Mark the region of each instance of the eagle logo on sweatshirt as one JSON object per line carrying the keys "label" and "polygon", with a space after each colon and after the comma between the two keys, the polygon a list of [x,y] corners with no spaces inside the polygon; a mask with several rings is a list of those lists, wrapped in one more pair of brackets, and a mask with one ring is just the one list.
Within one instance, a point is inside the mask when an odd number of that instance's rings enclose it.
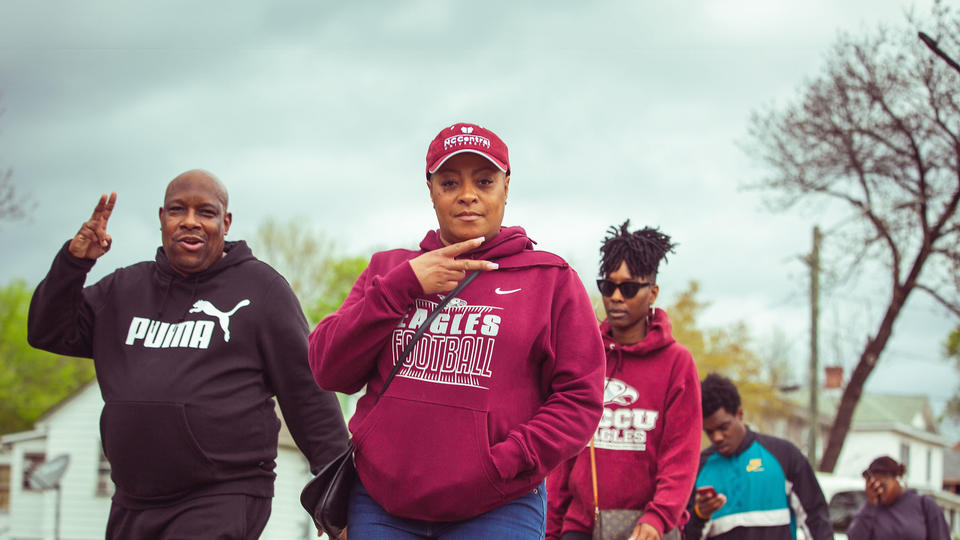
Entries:
{"label": "eagle logo on sweatshirt", "polygon": [[[493,377],[493,352],[502,323],[501,308],[493,306],[471,305],[461,298],[453,298],[443,311],[435,317],[409,354],[396,376],[432,383],[483,389],[487,389],[486,383]],[[427,322],[428,315],[438,304],[426,298],[418,298],[393,331],[390,342],[394,364],[402,356],[402,352],[421,326]]]}
{"label": "eagle logo on sweatshirt", "polygon": [[633,403],[638,399],[639,395],[637,390],[623,381],[613,378],[608,378],[604,388],[604,404],[615,404],[623,406],[628,406]]}
{"label": "eagle logo on sweatshirt", "polygon": [[451,310],[460,308],[464,308],[468,306],[468,303],[464,300],[460,298],[455,297],[450,300],[446,309],[451,309]]}
{"label": "eagle logo on sweatshirt", "polygon": [[658,411],[646,409],[638,406],[639,393],[636,388],[619,379],[607,378],[604,389],[604,409],[594,437],[595,447],[609,450],[646,451],[647,432],[655,428],[659,415]]}

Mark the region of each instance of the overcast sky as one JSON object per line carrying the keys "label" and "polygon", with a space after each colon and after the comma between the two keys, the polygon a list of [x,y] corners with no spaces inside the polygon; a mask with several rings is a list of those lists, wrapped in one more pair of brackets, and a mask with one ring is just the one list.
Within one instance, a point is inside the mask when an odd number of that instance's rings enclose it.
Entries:
{"label": "overcast sky", "polygon": [[[28,222],[0,224],[0,284],[21,277],[34,286],[44,275],[55,252],[89,215],[100,193],[116,190],[119,198],[110,226],[114,249],[96,265],[92,280],[120,266],[151,258],[159,242],[157,212],[166,182],[184,170],[200,167],[216,173],[229,188],[234,222],[228,239],[247,238],[265,218],[291,219],[336,238],[342,254],[366,255],[376,249],[414,246],[435,221],[422,173],[427,144],[442,127],[460,121],[477,122],[496,131],[509,145],[513,175],[505,225],[522,225],[541,247],[567,258],[588,284],[596,277],[599,244],[608,226],[630,218],[633,224],[659,226],[680,244],[660,275],[662,306],[693,279],[701,282],[702,299],[711,302],[702,323],[715,327],[746,321],[761,349],[780,331],[789,343],[797,377],[805,376],[809,327],[808,280],[801,256],[810,251],[812,226],[833,229],[844,214],[806,209],[777,215],[764,208],[760,194],[742,189],[765,174],[742,148],[750,111],[793,98],[803,81],[816,75],[839,31],[862,32],[882,24],[900,25],[911,6],[926,15],[930,2],[909,3],[898,0],[706,0],[671,2],[322,2],[287,3],[86,1],[56,3],[4,0],[0,5],[0,167],[11,167],[17,187],[37,204]],[[955,321],[916,293],[895,328],[895,336],[867,386],[869,391],[927,394],[939,408],[959,383],[956,375],[939,348]],[[851,369],[889,296],[886,280],[865,278],[824,290],[820,357]]]}

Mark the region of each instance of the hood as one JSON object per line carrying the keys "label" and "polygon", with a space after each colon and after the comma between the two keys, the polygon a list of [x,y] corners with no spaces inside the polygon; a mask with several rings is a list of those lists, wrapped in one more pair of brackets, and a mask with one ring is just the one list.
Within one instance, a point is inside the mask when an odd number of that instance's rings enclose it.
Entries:
{"label": "hood", "polygon": [[254,258],[252,251],[247,245],[245,241],[227,241],[224,246],[225,255],[203,271],[189,276],[182,276],[173,269],[162,246],[158,247],[155,259],[158,271],[163,277],[174,281],[197,282],[202,283],[209,280],[217,275],[225,269]]}
{"label": "hood", "polygon": [[[482,244],[478,248],[460,255],[460,258],[495,261],[499,264],[501,269],[530,267],[531,266],[553,266],[566,267],[567,263],[557,256],[549,252],[533,250],[535,242],[527,236],[525,230],[517,225],[511,227],[502,227],[498,235]],[[420,248],[425,251],[430,251],[445,247],[437,230],[430,230],[420,244]]]}
{"label": "hood", "polygon": [[[206,269],[196,274],[188,276],[182,276],[173,269],[162,246],[158,247],[155,259],[155,277],[164,289],[163,297],[157,313],[157,318],[162,318],[172,289],[177,284],[182,284],[191,288],[191,302],[195,296],[199,286],[211,280],[226,269],[250,260],[255,260],[251,250],[244,241],[229,241],[224,244],[224,256]],[[186,315],[186,311],[180,315],[179,321],[183,320]]]}
{"label": "hood", "polygon": [[637,343],[628,345],[621,345],[613,339],[611,328],[606,318],[601,324],[600,329],[606,350],[620,349],[625,355],[638,356],[649,355],[676,342],[672,335],[672,328],[666,312],[658,308],[654,308],[654,314],[647,327],[647,333],[643,340]]}
{"label": "hood", "polygon": [[[478,259],[487,259],[498,258],[518,253],[525,250],[532,250],[534,242],[526,234],[525,230],[517,225],[512,227],[502,227],[496,237],[485,242],[475,249],[462,255],[461,258]],[[425,251],[432,251],[444,247],[438,230],[430,230],[420,244],[420,248]]]}

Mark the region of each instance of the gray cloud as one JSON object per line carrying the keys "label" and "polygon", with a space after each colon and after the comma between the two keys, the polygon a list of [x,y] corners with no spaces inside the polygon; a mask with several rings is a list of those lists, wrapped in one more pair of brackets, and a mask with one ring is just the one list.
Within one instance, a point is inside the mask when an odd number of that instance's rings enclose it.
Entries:
{"label": "gray cloud", "polygon": [[[249,237],[264,217],[302,217],[304,224],[336,236],[346,253],[366,253],[376,247],[412,246],[435,223],[422,179],[426,144],[442,126],[465,119],[493,127],[510,145],[514,172],[506,222],[524,225],[542,246],[569,259],[588,283],[596,271],[597,248],[607,226],[629,217],[637,224],[661,225],[681,246],[661,275],[666,299],[696,278],[711,305],[704,317],[711,325],[746,320],[761,337],[779,326],[794,343],[798,360],[806,356],[806,272],[797,257],[809,249],[810,227],[839,222],[842,212],[819,209],[776,215],[763,210],[759,195],[739,188],[763,174],[734,142],[744,136],[750,110],[790,98],[805,78],[816,73],[837,31],[902,21],[903,6],[898,0],[835,2],[704,0],[676,5],[620,1],[531,4],[511,2],[276,2],[259,5],[226,2],[139,4],[103,0],[59,5],[13,0],[0,6],[0,165],[13,167],[15,181],[39,203],[30,223],[0,225],[0,248],[8,255],[0,267],[0,281],[20,277],[38,283],[56,250],[89,214],[100,193],[116,189],[120,199],[111,226],[115,250],[99,264],[92,277],[151,256],[159,242],[156,213],[166,181],[185,169],[200,167],[214,171],[230,187],[234,238]],[[926,302],[914,300],[891,348],[935,360],[950,323]],[[824,336],[842,335],[849,356],[871,325],[823,330]],[[863,304],[840,293],[824,302],[851,318],[863,318]],[[872,389],[910,388],[902,374],[894,381],[880,369],[871,381]],[[912,388],[930,386],[919,369]],[[950,389],[957,378],[938,377]]]}

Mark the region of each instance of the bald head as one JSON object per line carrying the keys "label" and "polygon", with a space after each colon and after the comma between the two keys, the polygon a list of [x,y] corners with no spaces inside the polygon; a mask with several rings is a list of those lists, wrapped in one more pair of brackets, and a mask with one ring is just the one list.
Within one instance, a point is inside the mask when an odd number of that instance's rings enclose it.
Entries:
{"label": "bald head", "polygon": [[185,172],[179,175],[169,182],[165,192],[165,200],[169,198],[172,192],[184,187],[188,186],[195,189],[207,190],[211,193],[222,203],[224,212],[226,212],[228,207],[228,193],[224,185],[210,172],[200,169],[194,169]]}
{"label": "bald head", "polygon": [[159,213],[164,251],[173,270],[185,276],[196,274],[207,269],[224,255],[225,237],[232,221],[232,215],[227,211],[228,197],[226,189],[215,176],[204,170],[190,170],[176,177],[167,186],[164,199],[164,204]]}

